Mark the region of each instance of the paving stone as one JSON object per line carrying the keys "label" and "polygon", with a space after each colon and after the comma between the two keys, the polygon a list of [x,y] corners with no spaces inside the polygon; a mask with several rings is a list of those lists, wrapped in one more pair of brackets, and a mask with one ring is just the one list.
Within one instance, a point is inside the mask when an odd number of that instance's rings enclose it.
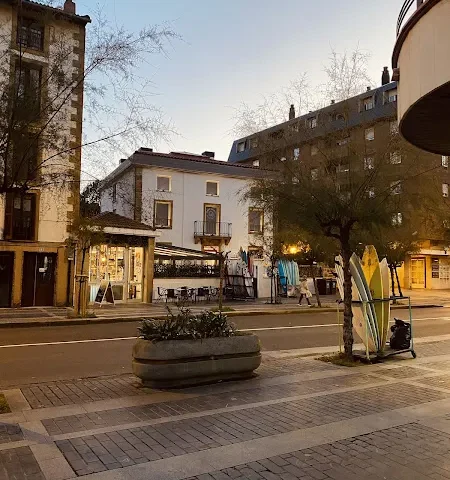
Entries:
{"label": "paving stone", "polygon": [[0,444],[18,441],[23,440],[23,434],[18,424],[14,424],[2,423],[0,421]]}
{"label": "paving stone", "polygon": [[[273,434],[293,431],[407,406],[419,404],[450,397],[450,393],[440,392],[422,387],[410,386],[406,389],[403,383],[373,386],[364,389],[348,392],[344,392],[244,409],[227,413],[222,413],[164,423],[108,433],[102,442],[99,437],[87,436],[68,440],[87,463],[101,461],[89,445],[94,443],[98,449],[98,443],[122,466],[132,465],[150,457],[148,453],[139,451],[144,446],[148,446],[148,452],[153,452],[163,458],[185,454],[188,446],[190,452],[200,451],[224,445],[239,443],[246,437],[242,433],[244,429],[252,434],[252,438],[261,438]],[[323,463],[328,456],[335,453],[339,456],[339,449],[330,452],[322,450],[305,451],[305,457],[301,460],[309,467]],[[283,467],[282,463],[277,457],[276,461],[263,460],[258,462],[269,472],[274,474],[283,473],[295,474],[298,465]],[[366,452],[365,440],[357,441],[353,440],[341,445],[347,445],[347,450],[351,450],[352,457],[361,462],[360,456]],[[66,443],[55,442],[77,473],[77,469],[71,462]],[[389,451],[391,445],[382,438],[378,444]],[[183,438],[186,434],[197,439],[195,443],[186,442]],[[306,470],[304,474],[320,480],[320,476]],[[269,426],[273,433],[262,430],[260,425]],[[153,442],[146,442],[146,438],[152,438]]]}
{"label": "paving stone", "polygon": [[20,388],[23,394],[33,409],[76,404],[101,400],[106,400],[128,396],[145,395],[136,377],[128,374],[126,375],[102,377],[91,379],[66,380],[30,385]]}
{"label": "paving stone", "polygon": [[[441,480],[450,478],[450,434],[435,430],[428,427],[413,423],[404,426],[388,429],[370,434],[295,452],[281,456],[237,466],[232,470],[240,473],[247,472],[245,478],[251,478],[250,472],[266,479],[299,480],[324,480],[328,479],[341,480],[420,480],[430,479]],[[360,458],[355,456],[353,447],[360,444],[365,446],[366,462],[362,463]],[[271,470],[279,457],[286,460],[288,464],[280,467],[276,474]],[[229,474],[230,468],[208,474],[215,478],[216,473],[222,473],[233,479]],[[188,480],[201,480],[203,475],[188,478]],[[401,456],[395,454],[399,447],[404,448]],[[383,452],[383,446],[389,444],[389,452]],[[428,460],[431,453],[434,460]],[[309,459],[309,466],[304,460]],[[265,466],[262,471],[260,465]]]}
{"label": "paving stone", "polygon": [[28,447],[21,447],[19,448],[15,448],[3,450],[0,450],[0,479],[9,480],[46,480],[30,448]]}
{"label": "paving stone", "polygon": [[[334,377],[317,380],[279,385],[254,388],[238,391],[226,392],[214,395],[205,395],[200,397],[157,404],[115,409],[81,415],[62,417],[56,423],[51,419],[41,421],[50,435],[55,435],[63,433],[73,433],[100,427],[115,426],[154,419],[164,418],[207,410],[212,410],[227,407],[274,400],[287,397],[329,391],[333,389],[345,387],[362,387],[367,384],[382,384],[384,380],[368,375],[355,374],[346,376]],[[254,438],[254,432],[245,429],[241,430],[243,440]],[[229,438],[227,433],[223,438]],[[73,422],[78,419],[78,423]]]}

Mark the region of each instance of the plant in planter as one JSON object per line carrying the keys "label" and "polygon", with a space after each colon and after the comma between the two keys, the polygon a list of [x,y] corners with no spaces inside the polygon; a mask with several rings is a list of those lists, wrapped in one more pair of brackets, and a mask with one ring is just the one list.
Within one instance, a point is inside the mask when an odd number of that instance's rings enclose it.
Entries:
{"label": "plant in planter", "polygon": [[142,380],[144,386],[163,388],[173,388],[253,376],[253,371],[257,369],[261,362],[260,346],[258,337],[252,334],[243,334],[237,331],[234,326],[228,322],[226,315],[221,312],[205,311],[199,314],[193,314],[188,308],[180,308],[176,315],[169,308],[166,320],[145,319],[139,329],[139,337],[133,348],[133,373]]}

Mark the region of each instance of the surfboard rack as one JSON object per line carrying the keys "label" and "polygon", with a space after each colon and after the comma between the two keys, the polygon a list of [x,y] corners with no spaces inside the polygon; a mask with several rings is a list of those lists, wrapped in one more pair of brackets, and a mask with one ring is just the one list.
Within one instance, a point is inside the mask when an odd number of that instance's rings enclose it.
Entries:
{"label": "surfboard rack", "polygon": [[407,300],[408,304],[410,331],[411,336],[410,347],[406,349],[396,350],[387,347],[380,351],[376,352],[369,352],[368,341],[368,329],[366,329],[366,341],[365,356],[368,361],[373,361],[374,359],[381,360],[396,355],[407,353],[411,353],[412,357],[416,358],[416,354],[414,348],[413,323],[411,301],[410,297],[404,296],[400,297],[396,296],[392,296],[389,298],[383,298],[373,299],[369,301],[352,301],[352,304],[358,305],[362,304],[364,309],[371,308],[368,306],[378,303],[389,302],[395,300]]}

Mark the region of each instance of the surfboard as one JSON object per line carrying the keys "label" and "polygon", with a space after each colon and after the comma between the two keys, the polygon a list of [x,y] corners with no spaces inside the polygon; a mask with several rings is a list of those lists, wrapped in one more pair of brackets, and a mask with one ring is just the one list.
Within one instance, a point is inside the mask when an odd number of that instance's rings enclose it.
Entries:
{"label": "surfboard", "polygon": [[[385,348],[389,332],[390,312],[390,302],[383,302],[383,323],[381,332],[380,336],[381,346],[380,344],[381,352]],[[390,275],[388,263],[385,257],[380,263],[380,268],[382,280],[383,290],[383,299],[390,299]]]}
{"label": "surfboard", "polygon": [[[371,331],[369,320],[366,315],[362,304],[355,304],[352,306],[353,320],[353,327],[356,333],[366,348],[368,345],[369,351],[376,351],[376,345],[374,341],[372,329]],[[342,300],[344,300],[344,285],[343,260],[341,256],[336,256],[335,258],[337,278],[337,286]],[[355,280],[352,275],[352,301],[361,301],[361,297],[358,290]]]}
{"label": "surfboard", "polygon": [[[372,296],[363,271],[360,258],[354,253],[353,253],[350,259],[350,269],[356,285],[361,301],[368,302],[372,300]],[[368,325],[368,332],[371,332],[373,341],[372,350],[370,351],[377,351],[379,346],[379,338],[375,310],[372,304],[367,304],[367,309],[361,304],[361,308],[365,314]]]}
{"label": "surfboard", "polygon": [[[365,248],[361,263],[363,271],[373,299],[383,299],[383,288],[380,264],[376,250],[374,246],[370,245]],[[379,349],[381,349],[381,334],[383,330],[384,322],[384,311],[383,302],[374,302],[373,307],[375,312],[377,331],[378,329]]]}

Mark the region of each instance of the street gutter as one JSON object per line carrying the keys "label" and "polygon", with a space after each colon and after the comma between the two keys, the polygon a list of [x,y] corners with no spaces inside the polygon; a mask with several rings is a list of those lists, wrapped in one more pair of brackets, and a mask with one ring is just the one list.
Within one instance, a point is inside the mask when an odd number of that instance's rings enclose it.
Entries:
{"label": "street gutter", "polygon": [[[0,321],[0,329],[5,328],[20,328],[43,327],[61,326],[70,325],[88,325],[120,323],[130,323],[140,321],[145,318],[162,319],[166,318],[166,314],[155,314],[157,315],[120,317],[118,318],[113,316],[109,317],[79,318],[72,318],[46,319],[32,319],[14,322]],[[229,318],[236,317],[257,316],[303,314],[336,312],[336,308],[328,307],[319,308],[315,307],[310,309],[281,309],[239,311],[225,312]],[[412,308],[442,308],[442,305],[424,305],[413,305]],[[392,305],[391,310],[400,310],[409,309],[408,305]]]}

